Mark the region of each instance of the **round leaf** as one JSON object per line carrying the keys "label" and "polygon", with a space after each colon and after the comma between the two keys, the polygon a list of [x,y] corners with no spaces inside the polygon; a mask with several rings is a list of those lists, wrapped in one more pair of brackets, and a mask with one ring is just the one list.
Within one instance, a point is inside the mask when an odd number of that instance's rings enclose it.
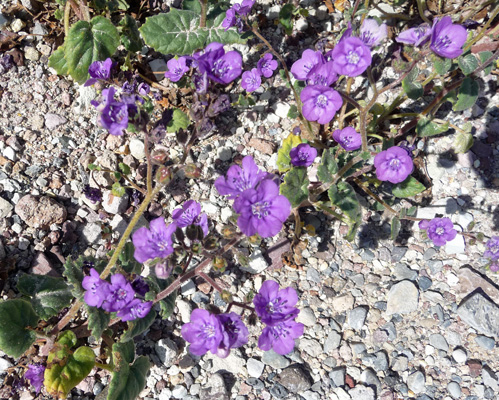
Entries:
{"label": "round leaf", "polygon": [[392,194],[396,197],[401,198],[405,198],[412,197],[422,192],[426,189],[425,186],[416,179],[411,176],[404,181],[400,183],[393,186],[392,190]]}

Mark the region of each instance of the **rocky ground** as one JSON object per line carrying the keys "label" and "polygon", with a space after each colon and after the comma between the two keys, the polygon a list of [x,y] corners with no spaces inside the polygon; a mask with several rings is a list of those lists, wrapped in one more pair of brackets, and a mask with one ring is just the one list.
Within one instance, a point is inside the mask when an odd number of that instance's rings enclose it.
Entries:
{"label": "rocky ground", "polygon": [[[300,297],[298,321],[307,326],[293,353],[285,357],[258,349],[255,342],[261,326],[250,327],[253,341],[223,360],[209,355],[199,358],[190,355],[180,334],[181,324],[189,321],[190,310],[211,303],[223,308],[225,302],[206,285],[189,282],[182,288],[174,315],[168,320],[157,320],[137,343],[139,353],[149,356],[153,364],[142,399],[330,399],[334,400],[451,399],[495,399],[499,397],[499,277],[484,271],[483,244],[466,245],[462,236],[440,249],[421,239],[417,226],[405,223],[396,243],[390,240],[390,215],[372,211],[364,212],[365,223],[353,244],[343,240],[339,223],[309,209],[304,215],[305,223],[313,225],[318,235],[307,237],[308,245],[302,254],[306,261],[303,268],[284,264],[272,246],[277,242],[287,248],[285,234],[260,248],[251,249],[250,266],[244,270],[234,265],[217,278],[239,299],[259,288],[263,280],[271,278],[286,286],[296,287]],[[104,256],[123,231],[136,207],[133,193],[110,200],[107,191],[101,204],[91,204],[82,193],[84,185],[93,183],[87,165],[91,162],[116,171],[119,161],[130,165],[134,179],[143,183],[145,159],[142,141],[132,135],[113,137],[97,125],[97,114],[90,102],[96,95],[94,88],[84,88],[56,75],[46,64],[53,49],[42,37],[30,36],[21,45],[26,64],[0,75],[0,285],[2,299],[16,297],[15,280],[20,272],[60,275],[61,264],[66,257],[82,254]],[[424,168],[433,185],[417,216],[431,218],[437,213],[451,217],[464,231],[473,222],[473,231],[493,235],[499,230],[499,99],[496,76],[488,75],[481,83],[478,105],[458,115],[444,108],[442,116],[458,126],[465,121],[472,122],[475,144],[469,153],[456,156],[450,151],[454,133],[418,143],[418,147],[427,154]],[[197,145],[193,156],[204,165],[202,179],[191,181],[179,179],[169,193],[163,193],[149,209],[143,222],[170,212],[189,197],[201,202],[204,210],[215,222],[226,221],[232,212],[229,203],[214,191],[213,182],[239,155],[253,154],[258,164],[270,170],[275,169],[276,149],[295,124],[286,117],[292,98],[279,77],[273,78],[274,89],[256,92],[257,106],[251,110],[233,111],[222,117],[222,131]],[[267,31],[277,49],[285,49],[290,62],[318,39],[311,32],[328,32],[337,27],[342,15],[330,13],[320,2],[306,1],[312,16],[297,22],[298,42],[281,43],[282,36],[272,24],[279,6],[264,0],[258,7],[271,23]],[[109,380],[107,373],[101,371],[82,382],[71,394],[74,399],[97,399]],[[42,24],[24,26],[18,21],[0,16],[0,27],[35,34],[48,29]],[[0,352],[0,380],[15,361]],[[112,182],[106,173],[97,173],[94,180],[105,186]],[[173,158],[178,151],[172,138],[165,139]],[[164,69],[164,61],[148,57],[156,70]],[[255,60],[256,50],[244,50],[245,60]],[[20,397],[27,400],[34,396],[25,390]]]}

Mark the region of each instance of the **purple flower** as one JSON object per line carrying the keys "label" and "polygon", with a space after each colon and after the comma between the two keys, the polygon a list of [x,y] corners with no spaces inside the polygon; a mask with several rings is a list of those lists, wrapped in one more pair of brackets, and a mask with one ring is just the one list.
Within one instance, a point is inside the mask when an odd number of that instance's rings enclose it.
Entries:
{"label": "purple flower", "polygon": [[429,221],[425,220],[419,222],[419,228],[427,231],[428,237],[433,241],[434,245],[439,246],[445,245],[447,241],[451,241],[456,237],[457,233],[450,218],[435,218]]}
{"label": "purple flower", "polygon": [[237,348],[242,346],[248,342],[249,331],[242,321],[239,315],[233,312],[230,313],[217,315],[222,327],[222,332],[223,338],[217,350],[217,355],[222,358],[228,357],[231,348]]}
{"label": "purple flower", "polygon": [[494,236],[488,240],[486,244],[486,248],[487,248],[483,255],[485,258],[489,258],[492,260],[499,260],[499,236]]}
{"label": "purple flower", "polygon": [[204,236],[207,236],[208,232],[208,224],[207,215],[204,213],[201,214],[201,205],[197,202],[193,200],[188,200],[190,201],[185,202],[182,208],[175,209],[172,213],[172,217],[178,228],[183,228],[192,225],[192,224],[199,225],[202,229]]}
{"label": "purple flower", "polygon": [[137,276],[132,283],[131,282],[132,287],[137,294],[141,296],[145,296],[148,291],[149,293],[150,288],[146,281],[141,276]]}
{"label": "purple flower", "polygon": [[229,8],[226,12],[226,16],[222,23],[222,26],[225,30],[226,31],[232,27],[236,25],[239,18],[236,14],[236,10],[233,8]]}
{"label": "purple flower", "polygon": [[190,318],[191,322],[183,325],[181,329],[182,338],[190,343],[190,352],[195,355],[200,356],[204,355],[209,350],[215,355],[219,346],[223,339],[223,330],[221,322],[217,316],[211,314],[207,311],[202,309],[195,309],[191,314]]}
{"label": "purple flower", "polygon": [[253,6],[255,2],[255,0],[243,0],[241,4],[240,5],[236,4],[235,6],[239,15],[246,16],[250,13],[251,9]]}
{"label": "purple flower", "polygon": [[397,36],[395,40],[400,43],[411,45],[418,47],[422,45],[428,41],[431,35],[432,30],[429,25],[425,23],[426,24],[419,25],[418,27],[409,29],[402,32]]}
{"label": "purple flower", "polygon": [[305,118],[310,121],[316,121],[321,124],[326,124],[331,121],[344,102],[338,92],[331,88],[319,85],[314,85],[305,87],[300,94],[300,98],[303,104],[302,111]]}
{"label": "purple flower", "polygon": [[256,68],[254,68],[250,71],[245,71],[242,75],[241,86],[248,92],[252,92],[256,90],[260,87],[261,83],[261,76],[259,70]]}
{"label": "purple flower", "polygon": [[0,58],[0,74],[3,74],[15,66],[14,61],[12,55],[4,53]]}
{"label": "purple flower", "polygon": [[226,54],[222,44],[217,42],[212,42],[205,48],[205,52],[201,55],[197,54],[193,55],[199,66],[199,72],[202,74],[206,73],[208,78],[216,82],[223,84],[228,84],[241,75],[242,71],[242,56],[236,51],[229,51]]}
{"label": "purple flower", "polygon": [[172,236],[177,228],[176,223],[169,224],[167,227],[164,218],[160,217],[151,221],[149,229],[142,227],[135,232],[132,237],[132,241],[135,247],[134,257],[138,262],[143,263],[150,259],[159,258],[165,258],[173,252],[173,247]]}
{"label": "purple flower", "polygon": [[279,194],[279,186],[271,180],[266,179],[259,184],[256,189],[247,189],[236,199],[233,206],[236,212],[240,215],[238,219],[238,226],[243,233],[248,236],[252,236],[257,233],[263,238],[275,236],[282,229],[282,225],[288,217],[291,211],[291,206],[289,200],[284,196]]}
{"label": "purple flower", "polygon": [[94,84],[100,80],[106,80],[110,79],[111,75],[111,71],[113,64],[111,58],[108,58],[104,61],[96,61],[92,63],[89,67],[88,72],[92,79],[88,79],[83,86],[90,86]]}
{"label": "purple flower", "polygon": [[377,21],[374,19],[365,19],[360,29],[360,38],[367,46],[371,47],[375,47],[379,45],[387,36],[387,25],[385,24],[378,25]]}
{"label": "purple flower", "polygon": [[274,70],[277,69],[278,65],[277,61],[273,59],[273,57],[272,53],[267,53],[258,61],[257,66],[259,73],[265,77],[266,78],[270,78],[273,74]]}
{"label": "purple flower", "polygon": [[412,173],[414,167],[412,159],[406,150],[396,146],[390,148],[377,154],[374,159],[374,164],[376,171],[377,178],[381,181],[388,181],[395,184],[402,182]]}
{"label": "purple flower", "polygon": [[170,79],[172,82],[176,82],[180,80],[183,76],[190,68],[186,64],[186,57],[181,56],[177,59],[173,58],[167,62],[168,71],[165,73],[165,77]]}
{"label": "purple flower", "polygon": [[146,83],[143,82],[139,84],[137,88],[137,92],[142,96],[146,96],[150,91],[151,90],[149,85]]}
{"label": "purple flower", "polygon": [[216,179],[215,186],[220,195],[228,195],[230,199],[234,199],[247,189],[254,189],[260,181],[261,181],[267,176],[266,172],[261,171],[256,164],[251,156],[245,156],[242,161],[242,168],[237,165],[232,165],[228,171],[226,177],[222,176]]}
{"label": "purple flower", "polygon": [[499,264],[498,262],[494,262],[489,265],[489,267],[490,271],[495,273],[499,272]]}
{"label": "purple flower", "polygon": [[363,73],[371,63],[372,59],[369,47],[365,45],[363,41],[356,37],[349,37],[343,40],[342,40],[336,45],[331,54],[333,61],[335,71],[340,75],[345,75],[351,77],[355,77]]}
{"label": "purple flower", "polygon": [[285,320],[292,316],[293,319],[300,311],[295,306],[298,301],[298,295],[294,289],[290,287],[279,290],[279,285],[276,281],[270,280],[266,280],[262,285],[259,291],[255,296],[252,303],[255,305],[255,312],[265,324],[272,325]]}
{"label": "purple flower", "polygon": [[118,311],[122,309],[131,302],[134,298],[135,292],[130,284],[122,274],[117,273],[111,276],[111,283],[108,287],[108,293],[105,300],[102,304],[102,308],[106,311],[110,312],[114,312]]}
{"label": "purple flower", "polygon": [[127,304],[117,312],[117,317],[119,317],[124,321],[128,321],[144,318],[150,311],[152,307],[152,301],[145,302],[139,299],[134,299]]}
{"label": "purple flower", "polygon": [[87,305],[96,307],[100,307],[109,294],[109,284],[107,281],[100,279],[99,273],[92,267],[90,271],[90,276],[83,277],[82,286],[86,291],[84,297],[84,299]]}
{"label": "purple flower", "polygon": [[94,205],[102,200],[102,194],[101,190],[97,188],[93,188],[88,185],[87,184],[84,188],[83,193],[87,199],[91,201]]}
{"label": "purple flower", "polygon": [[353,32],[353,31],[350,20],[347,24],[347,28],[343,33],[339,41],[344,40],[352,36]]}
{"label": "purple flower", "polygon": [[[101,117],[100,121],[102,126],[109,131],[110,134],[117,136],[123,135],[123,130],[128,127],[128,110],[129,108],[127,104],[114,100],[114,95],[116,91],[114,87],[110,87],[109,89],[104,89],[102,92],[104,100],[103,104],[98,107],[103,106],[101,110]],[[94,107],[97,104],[93,103]]]}
{"label": "purple flower", "polygon": [[290,150],[290,154],[291,162],[294,166],[301,167],[307,167],[311,165],[314,161],[317,156],[317,150],[309,145],[304,143],[302,143]]}
{"label": "purple flower", "polygon": [[360,148],[362,143],[361,135],[355,131],[355,129],[351,127],[347,127],[341,130],[335,130],[333,133],[333,139],[340,144],[341,147],[347,151],[351,151],[356,150]]}
{"label": "purple flower", "polygon": [[278,354],[283,355],[290,353],[293,349],[295,344],[294,340],[304,334],[304,324],[296,322],[290,318],[290,319],[278,322],[276,325],[268,326],[264,328],[260,337],[259,336],[258,344],[259,348],[265,351],[272,349]]}
{"label": "purple flower", "polygon": [[45,366],[35,363],[28,365],[28,369],[25,373],[23,377],[29,381],[31,385],[35,388],[37,395],[40,391],[44,381]]}
{"label": "purple flower", "polygon": [[334,69],[333,63],[334,62],[330,61],[323,64],[316,64],[310,71],[307,76],[307,85],[321,85],[327,87],[329,86],[337,80],[338,76]]}
{"label": "purple flower", "polygon": [[294,62],[291,68],[291,71],[295,78],[299,80],[306,80],[311,69],[316,65],[325,63],[324,57],[321,52],[308,49],[302,53],[302,57],[298,60]]}
{"label": "purple flower", "polygon": [[430,49],[438,55],[447,58],[455,58],[459,56],[463,53],[462,47],[467,39],[467,31],[463,26],[456,24],[452,24],[452,20],[450,16],[446,16],[442,18],[434,20],[432,29]]}
{"label": "purple flower", "polygon": [[158,279],[167,279],[171,273],[172,269],[169,265],[167,260],[163,261],[165,262],[157,263],[155,266],[155,273]]}

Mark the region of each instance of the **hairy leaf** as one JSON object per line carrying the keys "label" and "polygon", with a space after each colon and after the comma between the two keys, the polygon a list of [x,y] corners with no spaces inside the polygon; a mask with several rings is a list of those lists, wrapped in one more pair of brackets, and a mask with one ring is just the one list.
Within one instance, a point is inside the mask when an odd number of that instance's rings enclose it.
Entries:
{"label": "hairy leaf", "polygon": [[397,217],[393,217],[391,223],[391,236],[392,240],[395,240],[397,237],[400,231],[401,227],[400,219]]}
{"label": "hairy leaf", "polygon": [[190,122],[189,116],[179,109],[174,109],[172,117],[172,119],[168,122],[167,127],[167,131],[170,133],[175,133],[179,131],[181,129],[187,129],[191,121]]}
{"label": "hairy leaf", "polygon": [[49,57],[49,61],[48,66],[54,68],[58,75],[66,75],[69,73],[68,68],[67,61],[65,57],[65,44],[59,46],[57,50]]}
{"label": "hairy leaf", "polygon": [[143,45],[142,38],[140,37],[140,33],[138,29],[136,20],[126,13],[119,24],[120,28],[120,36],[121,42],[125,48],[127,50],[133,53],[137,52],[141,50]]}
{"label": "hairy leaf", "polygon": [[458,60],[458,64],[462,71],[464,75],[469,75],[475,71],[477,69],[478,65],[478,61],[476,57],[472,54],[467,54],[467,55],[458,57],[457,62]]}
{"label": "hairy leaf", "polygon": [[277,161],[277,165],[280,173],[288,171],[291,167],[291,163],[290,154],[291,149],[297,146],[302,143],[302,139],[298,135],[291,134],[283,141],[282,145],[278,151]]}
{"label": "hairy leaf", "polygon": [[338,171],[338,166],[335,159],[335,151],[332,149],[325,149],[322,155],[321,162],[317,170],[317,175],[320,181],[324,183],[328,183],[331,182],[334,176]]}
{"label": "hairy leaf", "polygon": [[416,65],[402,82],[402,88],[409,98],[415,100],[419,98],[423,95],[423,88],[420,82],[415,81],[419,75],[419,70]]}
{"label": "hairy leaf", "polygon": [[447,122],[444,124],[438,124],[434,122],[430,119],[425,117],[420,117],[417,123],[416,127],[416,131],[419,136],[423,137],[432,136],[443,133],[449,130],[449,123]]}
{"label": "hairy leaf", "polygon": [[145,317],[136,319],[136,320],[126,322],[128,323],[128,328],[123,334],[120,341],[125,342],[131,340],[136,336],[140,335],[144,332],[151,326],[155,319],[157,314],[152,308],[151,310]]}
{"label": "hairy leaf", "polygon": [[0,302],[0,349],[8,355],[15,358],[20,357],[34,342],[36,338],[36,333],[28,328],[36,328],[39,319],[30,303],[22,299],[14,299]]}
{"label": "hairy leaf", "polygon": [[462,111],[466,109],[470,108],[475,104],[478,97],[479,91],[479,84],[469,77],[466,77],[463,82],[458,92],[457,101],[453,107],[454,112]]}
{"label": "hairy leaf", "polygon": [[308,199],[309,192],[308,190],[309,180],[307,174],[307,169],[303,168],[295,167],[290,170],[284,177],[284,182],[280,186],[280,193],[285,196],[290,201],[292,208],[298,207],[304,200]]}
{"label": "hairy leaf", "polygon": [[407,179],[400,183],[396,184],[392,187],[392,194],[396,197],[401,198],[405,198],[412,197],[424,191],[427,188],[415,178],[410,175]]}
{"label": "hairy leaf", "polygon": [[349,241],[354,239],[356,230],[360,224],[362,215],[360,204],[357,198],[355,191],[351,185],[346,182],[342,181],[336,185],[332,185],[328,192],[329,198],[332,204],[340,209],[348,219],[349,230],[345,238]]}
{"label": "hairy leaf", "polygon": [[109,325],[111,316],[110,314],[101,309],[96,307],[92,307],[87,305],[88,323],[88,327],[92,334],[97,340],[101,337],[103,332],[106,330]]}

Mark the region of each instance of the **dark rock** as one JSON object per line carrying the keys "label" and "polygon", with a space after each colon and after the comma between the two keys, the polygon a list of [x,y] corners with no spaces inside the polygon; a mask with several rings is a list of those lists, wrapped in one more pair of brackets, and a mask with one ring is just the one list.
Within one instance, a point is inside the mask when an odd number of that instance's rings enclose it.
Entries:
{"label": "dark rock", "polygon": [[312,386],[313,382],[310,376],[301,367],[294,365],[287,368],[280,373],[278,377],[279,383],[283,385],[286,389],[292,393],[296,393],[306,391]]}

